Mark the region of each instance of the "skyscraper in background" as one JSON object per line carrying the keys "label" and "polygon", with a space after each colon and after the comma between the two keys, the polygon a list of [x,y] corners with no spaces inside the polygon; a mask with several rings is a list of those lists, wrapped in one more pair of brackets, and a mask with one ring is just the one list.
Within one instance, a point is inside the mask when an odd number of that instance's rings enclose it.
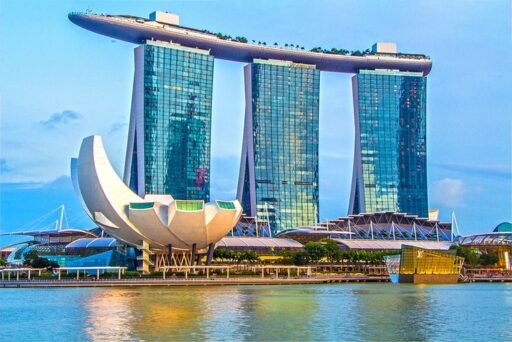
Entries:
{"label": "skyscraper in background", "polygon": [[319,72],[314,65],[300,64],[284,61],[255,60],[244,68],[246,106],[241,164],[237,198],[241,201],[245,213],[263,220],[268,220],[274,232],[289,228],[312,224],[318,221],[318,198],[319,194],[318,179],[319,104]]}
{"label": "skyscraper in background", "polygon": [[426,95],[427,79],[422,73],[372,70],[360,70],[352,79],[353,87],[355,122],[355,155],[351,195],[349,212],[353,214],[368,212],[393,211],[428,217],[427,171],[426,162]]}
{"label": "skyscraper in background", "polygon": [[207,51],[161,42],[148,41],[135,49],[135,72],[127,154],[126,158],[124,180],[138,195],[153,194],[170,194],[177,199],[202,200],[208,201],[210,193],[210,153],[212,97],[214,59]]}

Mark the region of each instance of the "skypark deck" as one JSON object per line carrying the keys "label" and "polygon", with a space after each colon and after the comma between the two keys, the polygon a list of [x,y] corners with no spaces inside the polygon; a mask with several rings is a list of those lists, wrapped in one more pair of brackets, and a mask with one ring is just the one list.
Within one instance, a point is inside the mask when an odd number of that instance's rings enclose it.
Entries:
{"label": "skypark deck", "polygon": [[383,69],[413,72],[421,72],[426,77],[432,68],[432,61],[419,55],[395,54],[369,54],[361,56],[355,56],[298,50],[267,46],[223,39],[214,34],[183,26],[163,23],[139,17],[120,15],[100,15],[89,13],[69,13],[69,20],[81,27],[96,33],[135,44],[141,44],[148,40],[155,40],[169,42],[185,46],[209,51],[216,58],[240,62],[251,62],[255,59],[270,59],[291,61],[296,63],[316,65],[318,70],[325,71],[348,73],[356,73],[362,69]]}

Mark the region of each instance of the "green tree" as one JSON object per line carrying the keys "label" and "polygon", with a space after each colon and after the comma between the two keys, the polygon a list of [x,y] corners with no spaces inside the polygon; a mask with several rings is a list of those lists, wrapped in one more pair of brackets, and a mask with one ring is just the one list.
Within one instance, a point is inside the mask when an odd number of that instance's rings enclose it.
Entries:
{"label": "green tree", "polygon": [[495,253],[491,252],[487,252],[480,255],[480,263],[484,266],[491,266],[496,264],[499,260],[498,255]]}
{"label": "green tree", "polygon": [[280,263],[287,265],[290,265],[295,263],[295,252],[288,250],[282,250],[278,252],[278,254],[281,258]]}
{"label": "green tree", "polygon": [[459,246],[454,245],[449,248],[456,250],[456,255],[464,258],[464,263],[468,265],[473,267],[479,264],[480,262],[480,252],[476,249],[471,247]]}
{"label": "green tree", "polygon": [[2,259],[0,259],[0,266],[6,266],[7,263],[6,260]]}
{"label": "green tree", "polygon": [[238,36],[233,39],[238,42],[247,43],[248,41],[246,37],[240,36]]}
{"label": "green tree", "polygon": [[327,252],[325,247],[324,247],[322,243],[310,241],[305,244],[304,249],[304,250],[308,257],[310,262],[315,263],[317,262],[325,256]]}
{"label": "green tree", "polygon": [[342,258],[342,254],[340,249],[338,245],[334,240],[330,239],[327,239],[322,242],[326,252],[325,255],[330,263],[335,263],[339,262]]}
{"label": "green tree", "polygon": [[307,252],[305,251],[294,252],[294,264],[298,266],[302,266],[307,265],[310,263],[310,258]]}
{"label": "green tree", "polygon": [[34,268],[58,268],[59,266],[60,265],[53,261],[51,261],[46,258],[36,257],[38,258],[33,259],[31,263],[31,266]]}
{"label": "green tree", "polygon": [[214,259],[226,261],[233,261],[238,259],[238,257],[237,252],[234,251],[230,249],[219,248],[214,251]]}
{"label": "green tree", "polygon": [[37,251],[33,249],[31,249],[31,250],[24,254],[23,258],[24,260],[23,264],[27,266],[30,266],[34,260],[38,259],[39,257],[39,255]]}
{"label": "green tree", "polygon": [[243,262],[245,261],[250,263],[255,262],[259,260],[259,258],[256,252],[251,250],[246,250],[237,254],[237,261],[239,262]]}

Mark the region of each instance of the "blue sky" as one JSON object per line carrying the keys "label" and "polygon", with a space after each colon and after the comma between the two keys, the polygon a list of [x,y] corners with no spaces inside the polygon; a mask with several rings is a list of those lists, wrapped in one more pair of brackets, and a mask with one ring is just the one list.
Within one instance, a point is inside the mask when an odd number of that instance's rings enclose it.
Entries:
{"label": "blue sky", "polygon": [[[440,208],[442,219],[449,220],[451,211],[455,209],[462,233],[489,231],[500,222],[512,219],[512,110],[510,78],[512,74],[512,11],[510,1],[285,1],[16,1],[0,2],[0,94],[0,231],[17,230],[62,203],[67,206],[70,224],[81,227],[89,226],[73,193],[69,179],[69,159],[77,154],[81,140],[85,135],[98,134],[103,136],[107,150],[117,170],[121,172],[125,151],[133,71],[133,45],[88,32],[72,24],[66,17],[69,12],[90,9],[96,13],[147,15],[156,9],[177,13],[183,25],[234,35],[242,35],[257,41],[299,44],[309,49],[316,46],[364,50],[377,41],[396,41],[400,52],[425,53],[433,58],[433,68],[428,80],[428,171],[430,208]],[[320,214],[323,220],[347,214],[352,168],[354,129],[350,75],[322,72],[321,79],[320,123]],[[242,64],[216,60],[214,82],[211,186],[212,198],[232,199],[235,195],[241,147],[244,105]]]}

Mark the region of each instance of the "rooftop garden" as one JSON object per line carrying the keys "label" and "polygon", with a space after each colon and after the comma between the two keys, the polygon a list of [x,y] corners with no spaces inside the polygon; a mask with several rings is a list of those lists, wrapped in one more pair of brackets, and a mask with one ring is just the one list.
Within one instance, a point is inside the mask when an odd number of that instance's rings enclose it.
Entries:
{"label": "rooftop garden", "polygon": [[215,33],[208,30],[201,30],[201,32],[213,35],[220,39],[225,40],[242,43],[251,43],[255,45],[266,46],[277,48],[291,49],[327,54],[354,56],[367,56],[372,55],[391,56],[401,58],[426,59],[430,59],[427,55],[421,54],[391,53],[383,53],[373,52],[369,49],[363,50],[352,50],[333,48],[328,49],[321,47],[315,47],[306,51],[304,46],[297,44],[290,43],[280,44],[276,42],[269,44],[266,42],[253,40],[249,41],[245,36],[237,36],[233,37],[219,32]]}
{"label": "rooftop garden", "polygon": [[[182,26],[177,26],[187,30],[191,30],[215,36],[220,39],[235,42],[244,43],[263,46],[266,47],[282,48],[286,49],[304,51],[335,55],[358,56],[388,56],[397,58],[418,59],[430,59],[429,56],[422,54],[392,53],[385,53],[373,52],[369,49],[363,50],[350,50],[339,48],[331,48],[315,47],[308,50],[305,47],[298,44],[290,43],[280,44],[276,42],[271,44],[264,41],[249,40],[249,39],[243,36],[233,36],[224,34],[220,32],[216,33],[205,29],[201,30]],[[147,19],[130,16],[117,16],[133,19],[141,19],[146,21]],[[174,26],[175,25],[165,24],[166,25]]]}

